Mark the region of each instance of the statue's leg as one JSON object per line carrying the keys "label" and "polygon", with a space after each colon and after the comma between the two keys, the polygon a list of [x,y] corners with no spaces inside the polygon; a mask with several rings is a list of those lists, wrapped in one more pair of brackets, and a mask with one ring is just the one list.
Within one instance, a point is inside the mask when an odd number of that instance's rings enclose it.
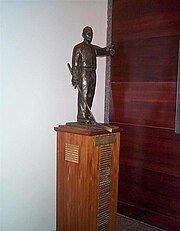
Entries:
{"label": "statue's leg", "polygon": [[[94,69],[92,72],[92,70],[88,73],[90,73],[89,76],[89,85],[87,94],[87,98],[86,100],[91,110],[92,105],[95,92],[96,82],[96,73]],[[86,112],[86,118],[90,118],[90,113],[87,109]]]}
{"label": "statue's leg", "polygon": [[86,105],[84,101],[84,99],[87,100],[87,95],[89,84],[89,78],[88,74],[89,75],[87,71],[85,70],[87,69],[82,69],[80,73],[80,79],[79,86],[83,95],[83,98],[82,96],[79,92],[78,95],[78,110],[77,121],[80,122],[88,122],[86,116]]}

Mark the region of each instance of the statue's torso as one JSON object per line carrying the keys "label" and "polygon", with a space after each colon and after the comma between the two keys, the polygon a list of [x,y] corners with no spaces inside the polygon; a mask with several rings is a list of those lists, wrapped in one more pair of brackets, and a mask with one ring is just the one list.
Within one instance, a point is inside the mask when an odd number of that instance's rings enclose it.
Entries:
{"label": "statue's torso", "polygon": [[78,44],[76,48],[77,48],[78,61],[78,65],[79,67],[90,68],[96,69],[96,51],[93,45],[91,44],[87,44],[83,42],[79,44]]}

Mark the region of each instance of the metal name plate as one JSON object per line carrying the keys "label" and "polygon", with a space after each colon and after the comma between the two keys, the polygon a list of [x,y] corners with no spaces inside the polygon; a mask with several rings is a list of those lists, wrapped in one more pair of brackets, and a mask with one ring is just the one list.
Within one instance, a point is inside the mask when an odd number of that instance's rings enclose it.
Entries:
{"label": "metal name plate", "polygon": [[116,143],[116,136],[117,135],[113,134],[112,135],[100,136],[94,138],[94,141],[95,147],[103,145],[112,144]]}
{"label": "metal name plate", "polygon": [[65,160],[68,161],[75,163],[79,163],[79,145],[71,144],[67,144],[66,142],[65,149]]}

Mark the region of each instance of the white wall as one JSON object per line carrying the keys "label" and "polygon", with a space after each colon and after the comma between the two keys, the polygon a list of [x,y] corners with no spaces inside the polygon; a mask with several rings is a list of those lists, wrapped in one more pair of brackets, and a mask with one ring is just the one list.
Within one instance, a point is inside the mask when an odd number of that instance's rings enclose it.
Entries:
{"label": "white wall", "polygon": [[[56,152],[55,147],[56,137],[53,127],[68,121],[76,121],[76,97],[77,91],[72,88],[70,81],[71,77],[67,68],[66,63],[71,61],[72,49],[74,45],[82,40],[81,34],[83,26],[90,25],[94,30],[94,36],[93,43],[98,45],[105,46],[106,42],[107,7],[107,0],[57,1],[27,1],[0,1],[0,23],[1,47],[0,94],[1,126],[0,130],[2,134],[0,138],[2,144],[0,156],[1,178],[0,186],[1,194],[0,231],[51,231],[55,229],[55,158]],[[98,79],[97,88],[93,110],[98,121],[103,121],[104,107],[104,100],[105,58],[101,58],[98,62]]]}

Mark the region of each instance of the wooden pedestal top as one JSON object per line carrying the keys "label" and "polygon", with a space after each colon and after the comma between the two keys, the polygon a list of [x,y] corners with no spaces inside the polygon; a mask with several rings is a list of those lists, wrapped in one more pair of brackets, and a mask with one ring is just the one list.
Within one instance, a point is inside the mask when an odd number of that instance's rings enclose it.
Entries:
{"label": "wooden pedestal top", "polygon": [[102,128],[95,125],[81,124],[80,124],[76,122],[69,122],[71,123],[66,123],[66,125],[59,125],[59,126],[54,128],[54,130],[58,132],[58,131],[72,133],[91,136],[95,135],[108,134],[119,132],[122,130],[117,126],[106,124],[100,124],[108,127],[109,127],[112,132],[108,132],[107,130],[103,129]]}

